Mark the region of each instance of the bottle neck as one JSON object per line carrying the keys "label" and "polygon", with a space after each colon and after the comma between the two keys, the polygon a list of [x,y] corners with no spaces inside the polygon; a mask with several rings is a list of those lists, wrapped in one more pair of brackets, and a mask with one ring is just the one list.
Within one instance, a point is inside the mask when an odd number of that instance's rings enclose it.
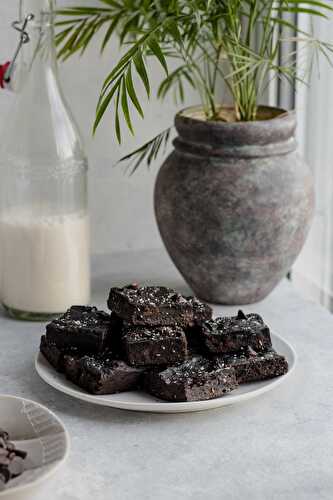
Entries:
{"label": "bottle neck", "polygon": [[30,41],[26,44],[24,46],[22,50],[21,61],[28,73],[32,72],[36,66],[51,68],[52,70],[57,71],[57,62],[56,51],[54,41],[54,31],[53,12],[42,12],[39,20],[35,18],[30,24],[27,29]]}
{"label": "bottle neck", "polygon": [[33,14],[36,22],[40,24],[42,23],[42,18],[44,13],[53,13],[55,6],[55,0],[20,0],[19,7],[19,19],[22,21],[28,14]]}

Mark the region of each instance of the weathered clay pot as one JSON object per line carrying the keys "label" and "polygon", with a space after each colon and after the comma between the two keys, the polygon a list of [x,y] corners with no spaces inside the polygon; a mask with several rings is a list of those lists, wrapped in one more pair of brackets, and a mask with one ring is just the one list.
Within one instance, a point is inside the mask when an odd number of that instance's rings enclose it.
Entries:
{"label": "weathered clay pot", "polygon": [[247,122],[208,122],[200,117],[200,108],[190,108],[178,114],[175,121],[178,136],[174,142],[175,149],[162,166],[158,175],[155,190],[155,211],[159,229],[166,247],[176,266],[198,297],[213,303],[236,304],[250,303],[263,299],[288,272],[304,244],[313,214],[314,200],[313,184],[310,170],[297,153],[294,135],[296,126],[295,113],[271,108],[261,108],[261,114],[272,113],[276,118]]}

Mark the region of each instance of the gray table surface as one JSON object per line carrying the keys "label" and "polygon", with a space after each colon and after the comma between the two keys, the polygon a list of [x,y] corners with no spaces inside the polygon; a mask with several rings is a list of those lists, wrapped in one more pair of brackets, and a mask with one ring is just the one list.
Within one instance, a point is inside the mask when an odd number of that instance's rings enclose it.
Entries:
{"label": "gray table surface", "polygon": [[[275,332],[286,338],[295,348],[299,358],[296,370],[287,382],[268,394],[242,404],[210,411],[190,414],[166,415],[130,412],[95,406],[75,400],[54,390],[40,380],[34,369],[34,359],[44,324],[14,321],[0,316],[0,334],[2,353],[0,368],[1,392],[33,399],[49,407],[63,420],[71,436],[72,446],[69,461],[48,488],[48,500],[169,500],[270,499],[333,499],[333,317],[321,307],[301,299],[288,282],[283,282],[264,302],[246,307],[244,311],[256,311],[262,314]],[[109,286],[136,281],[170,285],[182,291],[187,290],[183,281],[165,254],[158,251],[133,252],[95,258],[93,267],[93,302],[104,307]],[[215,314],[228,314],[234,312],[237,308],[215,307]]]}

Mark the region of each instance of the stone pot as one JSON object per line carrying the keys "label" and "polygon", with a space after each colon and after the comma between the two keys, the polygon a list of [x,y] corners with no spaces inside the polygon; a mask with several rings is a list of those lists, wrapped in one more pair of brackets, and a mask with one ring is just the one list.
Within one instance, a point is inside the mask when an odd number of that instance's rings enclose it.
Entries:
{"label": "stone pot", "polygon": [[161,236],[174,263],[197,296],[209,302],[225,304],[243,304],[256,302],[267,296],[288,272],[302,248],[309,230],[314,208],[313,180],[309,168],[302,160],[296,150],[295,132],[296,124],[295,114],[277,108],[261,107],[259,117],[274,116],[273,118],[249,122],[238,122],[206,121],[199,107],[186,109],[176,116],[175,123],[178,135],[174,142],[174,150],[160,169],[155,186],[155,213]]}

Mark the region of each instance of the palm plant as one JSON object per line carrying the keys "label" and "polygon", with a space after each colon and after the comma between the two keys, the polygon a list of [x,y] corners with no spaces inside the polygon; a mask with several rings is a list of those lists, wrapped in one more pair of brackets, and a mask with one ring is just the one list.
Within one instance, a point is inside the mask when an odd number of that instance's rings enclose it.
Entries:
{"label": "palm plant", "polygon": [[[105,50],[114,33],[118,34],[120,42],[126,49],[124,54],[114,65],[104,82],[98,101],[94,126],[95,132],[110,104],[114,104],[114,127],[119,143],[122,137],[122,128],[125,123],[133,134],[132,112],[136,112],[143,117],[143,106],[138,97],[137,84],[141,80],[149,99],[152,87],[147,59],[154,58],[161,64],[164,74],[157,89],[158,97],[163,98],[172,90],[181,102],[184,98],[186,85],[193,87],[199,94],[206,120],[228,120],[249,121],[259,119],[258,102],[272,78],[283,78],[292,83],[297,79],[307,80],[308,73],[301,74],[298,66],[296,71],[295,52],[290,52],[283,61],[278,56],[283,45],[292,41],[313,48],[313,54],[320,53],[329,60],[333,46],[314,38],[311,32],[302,31],[285,14],[326,17],[333,9],[331,3],[317,0],[108,0],[100,0],[100,7],[72,7],[59,11],[58,31],[56,41],[59,48],[59,57],[65,60],[77,52],[82,54],[96,34],[104,28],[105,32],[101,45],[101,51]],[[135,168],[144,158],[150,163],[168,139],[170,130],[166,130],[125,158],[136,158]],[[217,96],[223,81],[233,98],[234,114],[226,116]],[[176,69],[169,71],[168,63],[171,57],[177,61]]]}

